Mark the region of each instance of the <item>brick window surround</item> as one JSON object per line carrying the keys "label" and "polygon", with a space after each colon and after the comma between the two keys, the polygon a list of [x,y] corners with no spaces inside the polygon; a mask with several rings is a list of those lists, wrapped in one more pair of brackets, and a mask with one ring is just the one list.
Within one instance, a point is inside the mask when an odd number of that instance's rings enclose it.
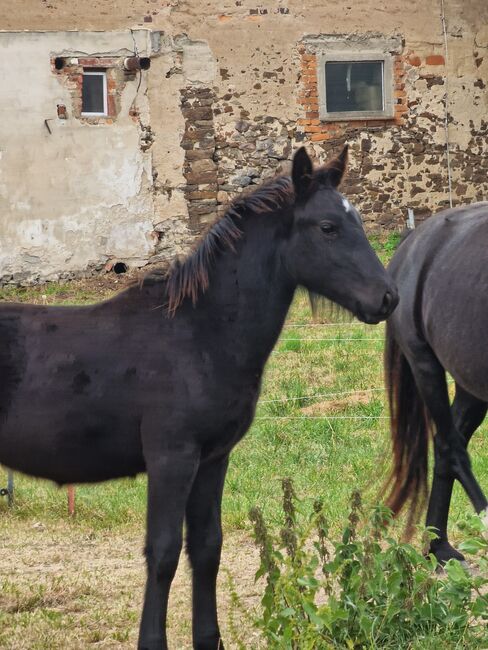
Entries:
{"label": "brick window surround", "polygon": [[[123,59],[116,57],[63,57],[63,65],[60,70],[56,66],[56,61],[59,61],[59,57],[51,57],[51,69],[61,83],[69,90],[71,97],[71,107],[72,116],[84,122],[112,124],[120,109],[120,91],[128,77],[133,77],[135,73],[123,71]],[[106,99],[107,111],[105,115],[87,114],[82,112],[83,75],[85,70],[94,71],[99,70],[106,73]]]}
{"label": "brick window surround", "polygon": [[[393,40],[385,39],[384,44],[381,38],[375,38],[371,45],[364,47],[361,39],[351,44],[347,36],[343,37],[346,47],[342,47],[341,37],[335,35],[330,47],[325,38],[316,37],[305,39],[299,44],[298,51],[300,59],[301,74],[298,95],[298,102],[301,106],[303,116],[298,119],[298,124],[305,137],[313,142],[322,142],[341,139],[351,129],[374,127],[386,127],[390,125],[403,125],[408,108],[405,87],[405,67],[400,38]],[[380,116],[362,117],[352,114],[348,115],[340,114],[336,116],[324,114],[323,97],[318,84],[325,84],[325,76],[323,72],[326,61],[341,60],[354,60],[359,53],[364,60],[377,60],[381,54],[381,60],[387,61],[384,71],[386,84],[386,75],[390,69],[390,91],[391,101],[388,112]]]}

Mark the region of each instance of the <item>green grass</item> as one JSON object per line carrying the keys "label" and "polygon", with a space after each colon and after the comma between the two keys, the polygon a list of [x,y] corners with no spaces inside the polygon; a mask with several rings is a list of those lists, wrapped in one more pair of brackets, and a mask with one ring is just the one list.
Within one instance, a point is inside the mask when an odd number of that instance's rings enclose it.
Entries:
{"label": "green grass", "polygon": [[401,240],[402,234],[399,232],[391,232],[386,235],[371,237],[370,242],[376,252],[384,265],[388,263]]}
{"label": "green grass", "polygon": [[[76,486],[76,518],[71,522],[73,526],[95,530],[108,530],[123,526],[143,526],[145,519],[146,481],[145,475],[141,475],[134,479],[125,479],[94,485],[84,485]],[[67,491],[48,481],[34,479],[21,474],[15,474],[15,504],[13,509],[8,509],[5,502],[0,502],[0,516],[29,521],[53,522],[67,518]]]}
{"label": "green grass", "polygon": [[98,298],[99,293],[95,290],[85,289],[80,289],[73,291],[69,284],[65,284],[50,283],[42,286],[14,287],[0,287],[0,301],[21,302],[57,304],[85,304],[95,302]]}

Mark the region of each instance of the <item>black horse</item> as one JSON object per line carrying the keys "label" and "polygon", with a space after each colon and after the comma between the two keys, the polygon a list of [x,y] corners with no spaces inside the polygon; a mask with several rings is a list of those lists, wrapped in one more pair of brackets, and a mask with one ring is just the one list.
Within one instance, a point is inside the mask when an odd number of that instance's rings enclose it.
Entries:
{"label": "black horse", "polygon": [[[401,297],[400,306],[388,321],[385,366],[389,394],[394,456],[391,491],[388,503],[395,513],[410,501],[409,526],[416,520],[427,495],[427,480],[429,435],[435,427],[434,448],[434,475],[427,515],[427,525],[435,528],[440,536],[431,542],[430,549],[442,563],[451,558],[463,559],[462,555],[448,543],[447,523],[454,478],[459,480],[479,514],[486,511],[488,503],[472,472],[466,446],[486,415],[488,402],[488,350],[482,342],[486,341],[488,317],[488,270],[486,247],[488,239],[488,202],[445,211],[427,220],[401,243],[388,268],[397,283]],[[455,379],[455,397],[451,406],[449,401],[446,371]]]}
{"label": "black horse", "polygon": [[297,284],[332,299],[368,323],[376,323],[390,315],[397,302],[397,290],[368,243],[358,213],[336,189],[343,175],[347,152],[315,172],[304,148],[294,156],[292,178],[280,177],[233,204],[225,216],[212,227],[188,259],[174,264],[167,273],[154,274],[105,302],[87,307],[53,307],[5,304],[0,306],[0,462],[8,467],[62,484],[100,481],[148,472],[148,502],[146,556],[148,573],[138,648],[149,650],[167,648],[165,622],[169,589],[181,551],[183,523],[186,519],[187,547],[193,575],[193,647],[203,650],[222,648],[216,609],[216,581],[222,542],[220,517],[221,499],[229,453],[252,423],[264,365],[280,333]]}

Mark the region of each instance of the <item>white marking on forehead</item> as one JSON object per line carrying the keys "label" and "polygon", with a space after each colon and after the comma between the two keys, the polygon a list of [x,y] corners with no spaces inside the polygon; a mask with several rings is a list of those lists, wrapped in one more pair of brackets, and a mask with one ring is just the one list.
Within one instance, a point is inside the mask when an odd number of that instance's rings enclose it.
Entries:
{"label": "white marking on forehead", "polygon": [[342,197],[342,203],[346,211],[346,212],[350,212],[352,209],[351,205],[345,197]]}

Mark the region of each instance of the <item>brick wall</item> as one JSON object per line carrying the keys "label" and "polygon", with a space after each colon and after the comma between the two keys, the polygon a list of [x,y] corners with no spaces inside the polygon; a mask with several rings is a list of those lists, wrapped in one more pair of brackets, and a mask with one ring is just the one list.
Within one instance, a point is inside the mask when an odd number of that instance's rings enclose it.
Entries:
{"label": "brick wall", "polygon": [[185,152],[184,175],[186,180],[185,195],[187,201],[189,218],[189,226],[193,233],[198,234],[204,226],[215,219],[216,215],[218,186],[217,181],[217,166],[214,160],[215,148],[215,136],[213,107],[215,100],[215,94],[212,89],[196,87],[181,89],[181,108],[185,121],[185,130],[181,141],[181,145]]}

